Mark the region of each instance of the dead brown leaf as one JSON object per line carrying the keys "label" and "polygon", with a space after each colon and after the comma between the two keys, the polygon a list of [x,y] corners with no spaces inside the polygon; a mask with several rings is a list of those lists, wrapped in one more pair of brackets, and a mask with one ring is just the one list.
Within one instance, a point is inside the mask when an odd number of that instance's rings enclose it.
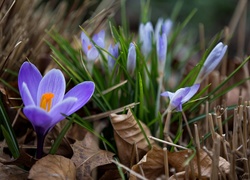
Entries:
{"label": "dead brown leaf", "polygon": [[[116,114],[111,114],[110,117],[112,125],[114,129],[114,136],[118,151],[118,155],[121,163],[128,167],[130,167],[136,163],[136,155],[135,151],[136,147],[138,148],[138,152],[139,158],[140,159],[150,150],[147,142],[140,128],[132,114],[130,110],[129,109],[127,114],[118,115]],[[140,122],[147,136],[151,135],[150,131],[146,125],[144,123]],[[151,145],[155,144],[153,140],[149,139]]]}
{"label": "dead brown leaf", "polygon": [[[185,170],[184,163],[187,159],[187,156],[191,155],[189,154],[188,151],[192,153],[191,154],[193,153],[191,150],[182,150],[184,151],[174,152],[169,152],[168,155],[168,161],[171,166],[175,168],[177,172],[180,172]],[[212,160],[206,152],[201,149],[199,152],[200,156],[200,160],[201,176],[203,178],[211,178],[212,166]],[[230,163],[225,160],[224,158],[220,157],[219,158],[219,168],[222,173],[228,174],[230,170]],[[191,160],[191,162],[194,168],[194,176],[197,177],[198,177],[198,169],[197,156],[193,156],[195,157]]]}
{"label": "dead brown leaf", "polygon": [[52,180],[60,179],[61,180],[72,180],[76,179],[76,169],[74,163],[69,159],[62,156],[56,155],[47,155],[36,162],[34,166],[30,170],[28,178],[30,179],[41,180],[45,179]]}
{"label": "dead brown leaf", "polygon": [[0,179],[17,180],[26,180],[28,176],[28,172],[16,166],[10,165],[11,166],[4,165],[0,163]]}
{"label": "dead brown leaf", "polygon": [[91,179],[91,173],[93,169],[99,166],[108,164],[112,163],[111,161],[114,155],[114,154],[108,151],[103,150],[99,149],[99,147],[96,141],[96,138],[92,133],[88,132],[85,137],[83,141],[76,141],[73,145],[72,149],[73,147],[74,154],[72,158],[72,160],[75,164],[77,168],[77,179]]}
{"label": "dead brown leaf", "polygon": [[[152,146],[154,147],[141,159],[139,163],[138,163],[132,167],[132,170],[140,174],[144,174],[146,178],[151,179],[155,179],[163,174],[164,174],[164,156],[162,148],[156,146]],[[136,180],[137,178],[135,176],[131,175],[130,178],[130,180]],[[143,173],[142,173],[140,169],[142,169]]]}
{"label": "dead brown leaf", "polygon": [[[152,150],[149,151],[141,160],[141,161],[132,167],[132,170],[140,174],[142,174],[141,169],[140,171],[141,168],[146,178],[150,179],[154,179],[158,177],[163,174],[164,174],[164,158],[163,149],[155,146],[153,146]],[[168,152],[168,163],[177,171],[176,175],[178,179],[183,177],[185,173],[185,169],[184,164],[187,159],[188,156],[193,153],[191,150],[182,150],[184,151],[174,152]],[[201,177],[204,179],[211,178],[212,166],[212,160],[208,154],[204,151],[200,149],[200,159]],[[227,174],[229,173],[230,169],[230,163],[225,160],[224,158],[220,157],[219,158],[219,169],[222,173]],[[194,171],[194,177],[198,179],[198,168],[197,157],[195,156],[191,161]],[[135,180],[136,178],[137,177],[131,175],[129,180]],[[175,179],[175,177],[171,175],[171,179]]]}

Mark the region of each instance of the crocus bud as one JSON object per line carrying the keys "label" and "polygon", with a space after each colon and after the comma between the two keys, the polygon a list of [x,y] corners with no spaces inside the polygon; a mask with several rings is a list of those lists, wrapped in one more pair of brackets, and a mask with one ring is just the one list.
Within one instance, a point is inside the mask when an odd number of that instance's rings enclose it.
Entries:
{"label": "crocus bud", "polygon": [[108,52],[113,56],[108,55],[108,67],[110,72],[112,72],[113,69],[116,61],[115,59],[117,59],[119,55],[118,49],[119,45],[118,43],[113,46],[111,44],[108,49]]}
{"label": "crocus bud", "polygon": [[130,43],[128,54],[127,61],[127,69],[130,74],[133,75],[136,65],[136,52],[135,45],[132,43]]}
{"label": "crocus bud", "polygon": [[144,56],[144,57],[148,57],[148,56],[152,49],[152,39],[153,31],[153,27],[151,23],[152,22],[148,22],[144,25],[145,24],[140,24],[139,31],[139,36],[141,45],[141,49],[142,53]]}
{"label": "crocus bud", "polygon": [[157,53],[158,65],[158,70],[159,72],[163,72],[165,64],[167,51],[167,38],[165,33],[164,33],[160,35],[159,34],[156,44]]}
{"label": "crocus bud", "polygon": [[196,83],[199,83],[211,73],[217,66],[221,61],[223,57],[224,56],[227,49],[227,45],[225,45],[221,42],[215,46],[206,59],[196,79]]}

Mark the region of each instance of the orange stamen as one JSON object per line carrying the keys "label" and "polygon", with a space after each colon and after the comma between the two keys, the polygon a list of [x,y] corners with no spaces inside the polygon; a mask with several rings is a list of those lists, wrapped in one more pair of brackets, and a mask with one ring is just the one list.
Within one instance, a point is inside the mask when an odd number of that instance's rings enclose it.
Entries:
{"label": "orange stamen", "polygon": [[88,49],[89,51],[92,47],[91,43],[89,46],[88,44]]}
{"label": "orange stamen", "polygon": [[46,111],[49,112],[51,108],[52,102],[53,97],[54,99],[54,94],[52,93],[44,93],[41,98],[40,107]]}

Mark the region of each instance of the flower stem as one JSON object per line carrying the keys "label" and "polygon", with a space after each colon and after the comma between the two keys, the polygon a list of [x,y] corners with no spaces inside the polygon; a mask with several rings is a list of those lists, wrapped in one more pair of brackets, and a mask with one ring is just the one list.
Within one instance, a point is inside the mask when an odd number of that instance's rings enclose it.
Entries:
{"label": "flower stem", "polygon": [[36,158],[38,159],[42,158],[43,152],[43,147],[45,136],[42,134],[37,134],[37,149]]}

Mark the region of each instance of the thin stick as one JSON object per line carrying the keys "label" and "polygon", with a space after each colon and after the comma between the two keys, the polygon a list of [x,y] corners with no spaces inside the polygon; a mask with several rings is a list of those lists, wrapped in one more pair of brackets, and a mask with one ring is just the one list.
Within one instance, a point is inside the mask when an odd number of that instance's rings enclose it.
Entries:
{"label": "thin stick", "polygon": [[189,149],[183,146],[177,145],[173,143],[168,142],[154,137],[152,136],[148,136],[149,139],[153,139],[154,140],[168,145],[182,149],[186,150]]}
{"label": "thin stick", "polygon": [[138,178],[142,179],[143,180],[149,180],[136,172],[132,170],[120,163],[114,160],[111,160],[111,162],[112,162],[118,166],[122,167],[124,169],[130,173],[131,174],[137,177]]}
{"label": "thin stick", "polygon": [[169,174],[168,159],[168,152],[166,147],[163,148],[164,156],[164,167],[166,179],[167,180],[169,179]]}
{"label": "thin stick", "polygon": [[185,121],[188,132],[191,139],[194,144],[195,148],[196,147],[196,143],[191,132],[191,130],[186,117],[185,113],[182,111],[182,113],[184,120]]}

